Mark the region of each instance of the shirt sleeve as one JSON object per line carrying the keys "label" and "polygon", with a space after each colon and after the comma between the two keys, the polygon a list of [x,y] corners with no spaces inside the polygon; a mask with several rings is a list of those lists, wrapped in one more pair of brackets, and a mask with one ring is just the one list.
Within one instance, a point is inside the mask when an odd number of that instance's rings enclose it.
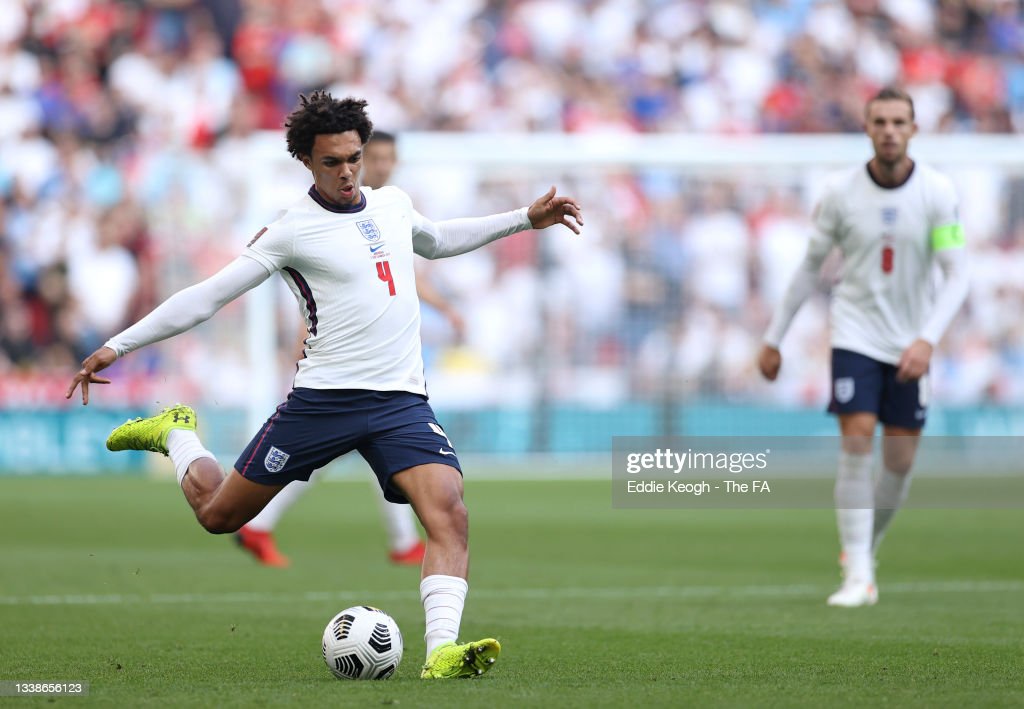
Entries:
{"label": "shirt sleeve", "polygon": [[414,210],[411,210],[413,247],[416,254],[432,259],[454,256],[471,251],[500,238],[525,230],[532,229],[527,213],[527,207],[516,210],[483,217],[454,219],[434,223]]}
{"label": "shirt sleeve", "polygon": [[948,179],[943,176],[936,182],[932,211],[931,230],[929,235],[931,248],[935,253],[950,249],[960,249],[965,247],[965,237],[958,213],[958,198],[954,187]]}
{"label": "shirt sleeve", "polygon": [[943,273],[943,279],[939,293],[923,329],[919,337],[930,343],[933,347],[937,345],[960,309],[967,296],[969,288],[969,272],[967,254],[964,248],[950,247],[936,250],[935,257]]}
{"label": "shirt sleeve", "polygon": [[293,231],[279,219],[259,231],[249,243],[243,255],[259,263],[271,273],[288,266],[293,254],[294,238]]}
{"label": "shirt sleeve", "polygon": [[104,345],[111,349],[120,357],[144,346],[179,334],[210,318],[219,309],[239,296],[267,279],[273,272],[256,260],[243,255],[237,258],[210,278],[174,294],[143,319],[107,341]]}

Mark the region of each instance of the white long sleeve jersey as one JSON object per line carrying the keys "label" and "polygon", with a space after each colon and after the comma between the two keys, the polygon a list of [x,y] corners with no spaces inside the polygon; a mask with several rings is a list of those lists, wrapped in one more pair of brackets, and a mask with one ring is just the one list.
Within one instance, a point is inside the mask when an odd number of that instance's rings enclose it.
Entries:
{"label": "white long sleeve jersey", "polygon": [[[765,339],[770,344],[777,345],[801,302],[809,293],[819,267],[833,247],[838,247],[844,257],[838,285],[833,290],[831,304],[831,346],[857,352],[883,362],[897,364],[904,349],[919,337],[936,344],[966,296],[967,280],[963,264],[964,238],[957,212],[957,196],[950,180],[932,168],[917,162],[908,180],[896,189],[878,186],[864,165],[832,176],[814,213],[814,227],[805,262],[795,277],[790,293],[777,311]],[[936,297],[933,267],[937,261],[947,276],[940,287],[944,290]]]}
{"label": "white long sleeve jersey", "polygon": [[431,259],[460,254],[507,235],[531,228],[526,208],[490,216],[433,223],[417,212],[406,194],[394,186],[375,190],[363,187],[359,205],[343,210],[324,201],[314,189],[256,235],[242,255],[211,278],[176,294],[139,322],[106,343],[120,356],[142,346],[175,335],[212,316],[216,310],[279,271],[299,304],[309,333],[293,386],[317,389],[356,389],[426,394],[420,340],[420,308],[415,285],[414,252]]}

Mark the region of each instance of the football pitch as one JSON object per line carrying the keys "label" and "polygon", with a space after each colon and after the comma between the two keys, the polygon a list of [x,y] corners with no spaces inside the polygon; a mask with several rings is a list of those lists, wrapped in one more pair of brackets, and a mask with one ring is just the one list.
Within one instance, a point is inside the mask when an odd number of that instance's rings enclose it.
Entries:
{"label": "football pitch", "polygon": [[[837,585],[835,514],[829,510],[615,510],[607,481],[468,481],[466,495],[471,517],[471,583],[461,634],[465,641],[493,635],[504,645],[500,661],[489,674],[474,680],[421,682],[423,616],[418,597],[418,570],[387,564],[383,532],[369,481],[325,482],[314,488],[280,524],[279,543],[294,563],[286,570],[262,568],[224,537],[211,537],[200,528],[171,480],[108,478],[13,478],[0,480],[0,680],[90,682],[89,698],[60,698],[58,703],[116,706],[425,706],[532,707],[767,706],[1024,706],[1024,517],[1019,510],[904,510],[896,519],[879,558],[880,605],[858,609],[827,608],[823,600]],[[320,656],[320,636],[331,615],[356,603],[380,606],[396,618],[406,638],[405,657],[394,678],[383,682],[345,682],[332,678]]]}

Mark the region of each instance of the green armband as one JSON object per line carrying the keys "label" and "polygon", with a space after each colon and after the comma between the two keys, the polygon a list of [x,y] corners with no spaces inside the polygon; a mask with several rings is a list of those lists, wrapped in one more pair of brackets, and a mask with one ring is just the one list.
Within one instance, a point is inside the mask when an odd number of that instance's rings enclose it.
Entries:
{"label": "green armband", "polygon": [[955,248],[962,248],[965,244],[965,238],[962,225],[958,224],[949,224],[932,229],[930,236],[932,249],[938,251]]}

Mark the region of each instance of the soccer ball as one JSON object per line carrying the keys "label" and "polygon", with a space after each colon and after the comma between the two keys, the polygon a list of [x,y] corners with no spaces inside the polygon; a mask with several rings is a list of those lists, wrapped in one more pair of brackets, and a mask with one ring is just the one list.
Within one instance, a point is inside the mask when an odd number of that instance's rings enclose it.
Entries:
{"label": "soccer ball", "polygon": [[403,639],[398,626],[394,619],[382,610],[369,606],[355,606],[342,611],[332,618],[324,630],[322,647],[324,660],[328,668],[337,678],[358,680],[365,679],[386,679],[394,673],[400,663],[403,652]]}

